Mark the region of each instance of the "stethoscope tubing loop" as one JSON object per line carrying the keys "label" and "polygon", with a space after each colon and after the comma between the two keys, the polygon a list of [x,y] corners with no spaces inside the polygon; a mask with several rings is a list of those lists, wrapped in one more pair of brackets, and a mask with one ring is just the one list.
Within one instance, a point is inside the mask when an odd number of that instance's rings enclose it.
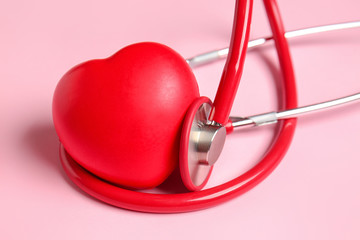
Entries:
{"label": "stethoscope tubing loop", "polygon": [[[133,191],[118,187],[100,179],[88,172],[73,160],[67,153],[63,146],[60,147],[60,155],[61,161],[66,173],[75,184],[90,195],[107,203],[115,206],[132,210],[147,212],[164,213],[171,213],[193,211],[203,209],[214,206],[233,198],[249,190],[258,184],[270,174],[280,162],[290,145],[296,126],[296,119],[289,119],[281,121],[277,135],[272,145],[262,160],[251,169],[240,176],[230,181],[215,187],[210,188],[196,192],[192,192],[177,194],[156,194]],[[284,31],[278,8],[275,0],[264,0],[265,6],[274,36],[283,76],[283,101],[286,107],[292,108],[297,107],[296,88],[288,44],[284,36]]]}

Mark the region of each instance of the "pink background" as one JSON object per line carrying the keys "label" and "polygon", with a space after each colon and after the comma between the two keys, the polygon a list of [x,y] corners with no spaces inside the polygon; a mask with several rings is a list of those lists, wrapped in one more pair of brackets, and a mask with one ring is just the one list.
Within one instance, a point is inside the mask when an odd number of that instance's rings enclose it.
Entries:
{"label": "pink background", "polygon": [[[242,239],[360,239],[360,104],[354,104],[341,109],[304,117],[299,122],[295,137],[290,149],[283,161],[270,177],[253,190],[229,202],[213,208],[191,213],[166,215],[138,213],[109,206],[90,197],[82,192],[69,181],[60,165],[58,157],[58,140],[52,124],[51,109],[52,95],[57,82],[66,71],[76,64],[89,59],[107,57],[128,44],[141,41],[157,41],[168,45],[186,57],[209,50],[227,46],[231,29],[234,1],[185,0],[181,1],[158,0],[114,1],[67,1],[16,0],[0,2],[0,108],[1,112],[0,137],[0,239]],[[290,41],[299,88],[299,101],[302,105],[350,94],[360,91],[360,32],[359,29],[326,34]],[[273,83],[278,74],[278,64],[272,46],[249,52],[243,77],[233,110],[233,115],[246,115],[276,109],[276,88]],[[208,187],[224,182],[242,173],[260,159],[271,141],[274,132],[273,126],[233,133],[229,136],[225,149],[214,171]],[[333,1],[317,0],[292,1],[278,0],[287,30],[316,25],[359,19],[360,2],[356,0]],[[195,70],[202,94],[213,99],[221,72],[223,61]],[[263,36],[270,33],[261,1],[255,1],[251,38]]]}

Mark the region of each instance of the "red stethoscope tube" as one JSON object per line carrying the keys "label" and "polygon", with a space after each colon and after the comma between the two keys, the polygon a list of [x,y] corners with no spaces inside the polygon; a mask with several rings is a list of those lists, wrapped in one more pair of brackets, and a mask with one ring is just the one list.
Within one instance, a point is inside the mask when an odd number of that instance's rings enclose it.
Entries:
{"label": "red stethoscope tube", "polygon": [[[179,194],[155,194],[139,192],[123,189],[100,179],[88,172],[74,161],[66,152],[62,145],[60,148],[60,158],[65,171],[72,181],[83,190],[94,197],[115,206],[132,210],[147,212],[166,213],[184,212],[198,210],[210,207],[219,204],[242,194],[258,184],[270,174],[280,162],[282,158],[285,154],[291,142],[296,126],[296,119],[281,120],[277,136],[274,141],[271,147],[262,160],[250,170],[238,177],[230,181],[215,187],[196,192],[183,193]],[[283,80],[284,107],[289,108],[293,108],[297,107],[297,102],[295,80],[288,45],[284,35],[284,31],[278,8],[275,0],[264,0],[265,7],[268,15],[273,33],[280,62]],[[224,111],[220,116],[225,116],[228,110]]]}
{"label": "red stethoscope tube", "polygon": [[239,84],[243,70],[249,39],[250,27],[251,22],[253,1],[237,1],[236,3],[231,40],[229,48],[229,54],[227,58],[220,82],[215,98],[210,118],[216,122],[225,125],[228,121],[230,113]]}

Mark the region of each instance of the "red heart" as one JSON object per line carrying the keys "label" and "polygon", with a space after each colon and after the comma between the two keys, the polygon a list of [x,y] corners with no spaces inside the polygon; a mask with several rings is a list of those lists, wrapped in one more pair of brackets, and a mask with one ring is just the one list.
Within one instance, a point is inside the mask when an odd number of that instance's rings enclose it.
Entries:
{"label": "red heart", "polygon": [[198,85],[190,68],[184,59],[173,50],[163,45],[155,43],[138,43],[124,48],[107,59],[93,60],[78,65],[65,74],[57,85],[53,100],[53,116],[55,127],[61,142],[72,157],[83,167],[97,176],[113,183],[132,188],[149,188],[157,186],[167,178],[175,167],[178,161],[179,142],[182,122],[188,107],[199,95]]}

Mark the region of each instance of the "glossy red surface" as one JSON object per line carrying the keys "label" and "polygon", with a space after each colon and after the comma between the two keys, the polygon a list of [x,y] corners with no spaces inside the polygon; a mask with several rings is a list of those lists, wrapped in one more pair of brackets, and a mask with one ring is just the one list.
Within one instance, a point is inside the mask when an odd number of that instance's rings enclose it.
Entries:
{"label": "glossy red surface", "polygon": [[[284,36],[285,36],[285,31],[276,1],[277,0],[263,0],[264,4],[268,17],[273,34],[273,36],[278,53],[280,66],[283,78],[287,79],[286,80],[284,86],[284,91],[279,97],[284,99],[285,97],[288,101],[281,101],[284,102],[283,106],[279,106],[284,109],[297,108],[297,97],[296,84],[293,66],[288,43]],[[288,122],[292,122],[295,124],[297,120],[296,118],[287,120]]]}
{"label": "glossy red surface", "polygon": [[[243,70],[249,37],[253,0],[241,0],[236,2],[232,35],[230,44],[229,53],[223,72],[212,109],[209,118],[223,125],[227,125],[230,112],[238,87]],[[192,191],[196,191],[200,190],[204,187],[210,176],[212,167],[208,174],[208,175],[201,184],[197,185],[192,182],[189,172],[188,163],[188,145],[192,123],[199,106],[203,103],[209,100],[204,99],[200,100],[197,100],[189,109],[185,119],[181,138],[180,157],[180,162],[179,160],[182,180],[187,188]]]}
{"label": "glossy red surface", "polygon": [[105,59],[88,61],[75,67],[65,74],[56,87],[53,100],[53,116],[55,127],[61,142],[74,159],[83,167],[100,178],[113,183],[132,188],[152,188],[163,182],[170,174],[178,163],[179,141],[182,122],[189,105],[199,96],[198,86],[191,69],[182,57],[174,51],[163,45],[155,43],[138,43],[124,48],[109,58]]}
{"label": "glossy red surface", "polygon": [[240,81],[241,75],[242,75],[249,38],[250,28],[252,13],[253,0],[239,0],[241,1],[236,1],[234,22],[233,24],[232,35],[229,48],[229,54],[227,58],[221,79],[214,102],[213,114],[213,120],[221,124],[225,125],[228,121],[229,116]]}
{"label": "glossy red surface", "polygon": [[[280,162],[282,158],[285,154],[291,142],[296,126],[296,119],[281,121],[274,143],[265,155],[263,159],[251,169],[240,176],[228,182],[218,186],[196,192],[177,194],[152,194],[126,190],[106,182],[88,172],[73,160],[71,156],[61,147],[60,152],[60,156],[62,164],[67,174],[74,183],[87,193],[109,204],[120,207],[139,211],[165,213],[192,211],[207,208],[216,205],[233,198],[249,190],[258,184],[270,174]],[[282,72],[283,90],[285,107],[296,107],[297,105],[295,81],[288,46],[284,34],[281,18],[275,0],[264,0],[264,1],[273,32],[280,61]]]}

